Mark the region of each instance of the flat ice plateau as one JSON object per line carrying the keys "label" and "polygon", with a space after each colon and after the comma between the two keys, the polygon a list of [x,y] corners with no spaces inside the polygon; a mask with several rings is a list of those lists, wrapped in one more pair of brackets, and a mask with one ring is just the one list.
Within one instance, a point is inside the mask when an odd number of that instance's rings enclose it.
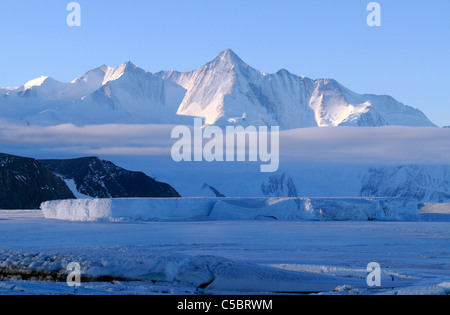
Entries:
{"label": "flat ice plateau", "polygon": [[274,220],[287,221],[310,220],[329,220],[342,221],[347,220],[368,221],[395,221],[418,220],[419,216],[418,204],[413,200],[401,198],[175,198],[169,199],[140,198],[136,199],[83,199],[45,202],[40,206],[46,218],[73,221],[108,221],[113,222],[136,221],[160,221],[164,222],[241,220]]}
{"label": "flat ice plateau", "polygon": [[[78,262],[82,268],[82,285],[75,294],[183,294],[274,294],[285,293],[308,294],[420,294],[441,295],[450,294],[450,220],[432,221],[433,206],[428,205],[419,218],[426,217],[426,221],[396,221],[281,221],[249,220],[170,222],[129,221],[121,222],[96,221],[92,222],[74,222],[44,218],[43,211],[0,211],[0,294],[73,294],[74,290],[66,285],[67,265],[71,262]],[[367,265],[372,262],[380,263],[382,272],[382,287],[370,288],[366,285]],[[439,210],[440,216],[449,216],[442,205]]]}

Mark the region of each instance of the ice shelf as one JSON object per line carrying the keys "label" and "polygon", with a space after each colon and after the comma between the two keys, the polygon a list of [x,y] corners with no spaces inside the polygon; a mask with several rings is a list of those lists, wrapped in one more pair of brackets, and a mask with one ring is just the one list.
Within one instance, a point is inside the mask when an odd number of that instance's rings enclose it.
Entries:
{"label": "ice shelf", "polygon": [[310,220],[330,220],[339,221],[352,220],[365,221],[369,220],[392,221],[411,221],[418,220],[419,216],[418,204],[414,200],[399,198],[175,198],[165,199],[155,198],[147,199],[86,199],[55,201],[45,202],[40,206],[46,218],[71,221],[103,221],[112,222],[135,221],[161,221],[166,222],[249,220],[274,220],[287,221]]}

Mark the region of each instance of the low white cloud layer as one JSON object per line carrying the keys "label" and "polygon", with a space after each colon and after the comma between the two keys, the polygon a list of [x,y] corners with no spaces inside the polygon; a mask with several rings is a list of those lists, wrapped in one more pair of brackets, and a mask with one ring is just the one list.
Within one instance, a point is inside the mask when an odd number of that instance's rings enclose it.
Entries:
{"label": "low white cloud layer", "polygon": [[[450,164],[450,129],[430,128],[395,127],[362,128],[341,127],[337,128],[313,128],[299,129],[280,132],[280,161],[334,163],[363,164]],[[49,127],[33,126],[25,126],[0,123],[0,153],[20,154],[33,157],[68,156],[76,157],[89,155],[108,156],[166,156],[170,159],[171,146],[177,141],[171,138],[171,132],[174,126],[166,125],[107,125],[77,126],[69,124]]]}
{"label": "low white cloud layer", "polygon": [[342,127],[336,128],[316,128],[300,129],[283,132],[281,138],[282,156],[292,159],[326,162],[333,162],[357,164],[377,163],[386,164],[423,164],[450,163],[450,131],[446,129],[434,128],[423,128],[388,126],[389,127],[363,128]]}

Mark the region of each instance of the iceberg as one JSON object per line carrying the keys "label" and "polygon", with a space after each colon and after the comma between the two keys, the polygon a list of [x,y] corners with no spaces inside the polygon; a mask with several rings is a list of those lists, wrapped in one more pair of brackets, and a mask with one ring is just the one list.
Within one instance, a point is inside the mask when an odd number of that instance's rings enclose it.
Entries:
{"label": "iceberg", "polygon": [[46,219],[87,222],[97,221],[112,222],[132,222],[136,221],[165,222],[210,221],[267,220],[290,221],[310,220],[337,221],[345,221],[349,220],[362,221],[412,221],[419,220],[419,209],[417,201],[404,198],[168,198],[132,198],[128,199],[88,199],[49,201],[42,204],[41,208]]}

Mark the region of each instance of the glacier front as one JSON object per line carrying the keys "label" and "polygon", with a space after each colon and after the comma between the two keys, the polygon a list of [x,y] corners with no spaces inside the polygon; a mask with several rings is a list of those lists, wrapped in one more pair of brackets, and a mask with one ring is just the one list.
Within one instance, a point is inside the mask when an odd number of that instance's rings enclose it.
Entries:
{"label": "glacier front", "polygon": [[41,209],[47,219],[88,222],[98,221],[103,222],[129,222],[138,221],[171,222],[200,221],[277,220],[282,221],[317,220],[338,221],[354,220],[359,221],[411,221],[420,219],[417,201],[403,198],[179,198],[163,199],[141,198],[139,199],[86,199],[55,201],[49,201],[42,204]]}

